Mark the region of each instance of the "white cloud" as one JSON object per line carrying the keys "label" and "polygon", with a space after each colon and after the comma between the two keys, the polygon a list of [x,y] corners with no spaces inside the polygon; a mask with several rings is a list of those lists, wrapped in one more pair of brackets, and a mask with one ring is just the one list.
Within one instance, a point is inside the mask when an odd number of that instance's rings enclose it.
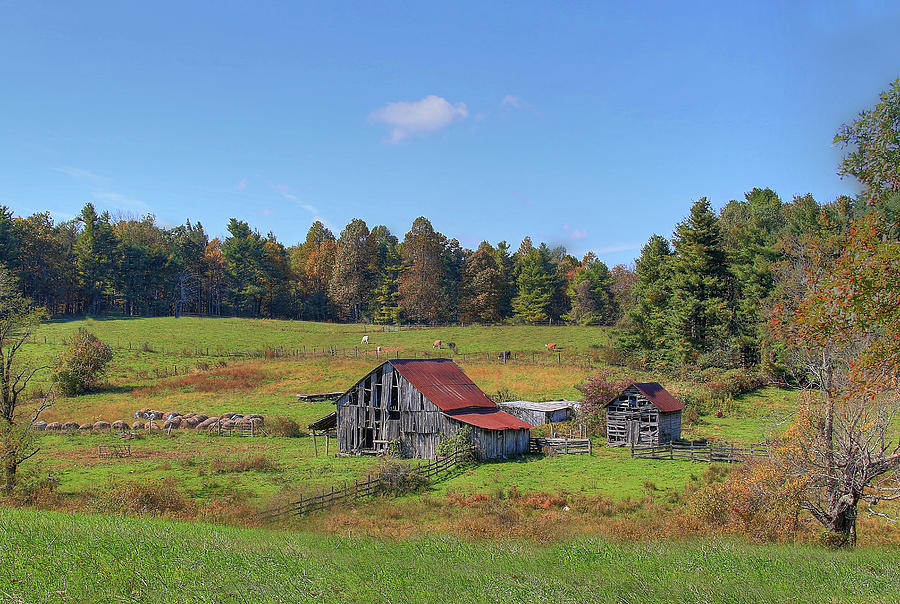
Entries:
{"label": "white cloud", "polygon": [[571,239],[577,241],[586,239],[588,235],[586,230],[576,228],[572,230],[570,235]]}
{"label": "white cloud", "polygon": [[147,214],[152,212],[151,208],[146,202],[128,195],[107,191],[94,191],[92,194],[94,198],[113,209],[139,212],[143,214]]}
{"label": "white cloud", "polygon": [[429,95],[418,101],[404,101],[389,103],[385,106],[372,112],[369,116],[369,120],[376,123],[383,123],[391,128],[388,139],[389,143],[396,143],[416,135],[424,134],[444,128],[454,122],[468,117],[469,113],[465,103],[460,102],[453,104],[441,97],[434,95]]}
{"label": "white cloud", "polygon": [[246,189],[248,185],[248,182],[246,178],[243,178],[237,182],[236,187],[237,190],[241,191]]}

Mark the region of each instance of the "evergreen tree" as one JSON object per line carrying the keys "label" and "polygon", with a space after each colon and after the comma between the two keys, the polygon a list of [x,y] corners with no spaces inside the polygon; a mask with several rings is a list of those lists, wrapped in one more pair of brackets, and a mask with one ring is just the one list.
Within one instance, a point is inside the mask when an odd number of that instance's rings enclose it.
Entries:
{"label": "evergreen tree", "polygon": [[341,232],[336,251],[334,269],[328,284],[328,293],[338,312],[340,318],[356,322],[361,321],[367,310],[366,305],[370,298],[369,294],[373,283],[373,271],[374,247],[370,232],[365,222],[360,219],[353,219]]}
{"label": "evergreen tree", "polygon": [[87,310],[92,313],[100,313],[104,306],[104,298],[114,293],[113,286],[118,257],[118,243],[112,229],[108,211],[98,215],[93,205],[88,203],[84,207],[78,219],[82,227],[75,243],[75,254],[82,295],[87,305]]}
{"label": "evergreen tree", "polygon": [[672,250],[667,238],[654,234],[642,248],[640,256],[636,263],[633,290],[634,305],[628,314],[632,324],[631,328],[624,339],[624,348],[629,351],[639,350],[645,362],[652,365],[664,360],[669,356],[667,352],[666,327],[668,320],[671,291]]}
{"label": "evergreen tree", "polygon": [[403,269],[402,258],[398,239],[390,231],[386,226],[375,226],[372,231],[375,249],[376,267],[376,284],[371,305],[374,311],[373,316],[373,322],[380,324],[396,324],[400,322],[401,311],[399,302],[400,298],[399,286],[401,273]]}
{"label": "evergreen tree", "polygon": [[462,275],[462,281],[460,299],[460,319],[464,322],[499,322],[502,317],[501,310],[504,296],[507,289],[507,282],[503,271],[497,260],[497,251],[488,242],[483,241],[475,252],[470,255],[466,260]]}
{"label": "evergreen tree", "polygon": [[555,286],[549,254],[545,247],[538,248],[530,247],[518,263],[517,294],[511,303],[516,321],[528,324],[544,322],[550,318],[549,310],[554,294]]}
{"label": "evergreen tree", "polygon": [[[668,325],[669,341],[679,363],[693,363],[702,353],[723,352],[723,344],[727,345],[728,329],[731,316],[728,303],[728,268],[727,259],[723,248],[719,222],[706,197],[693,204],[689,217],[677,226],[674,236],[675,254],[673,259],[671,285],[672,289],[670,321]],[[713,364],[723,364],[721,357]]]}
{"label": "evergreen tree", "polygon": [[400,278],[400,304],[405,316],[414,321],[429,322],[441,322],[446,305],[446,294],[443,287],[444,271],[444,255],[443,236],[434,231],[430,221],[423,217],[419,217],[414,221],[410,231],[406,234],[402,246],[402,256],[404,263],[404,270]]}
{"label": "evergreen tree", "polygon": [[583,259],[581,265],[576,268],[567,289],[571,309],[565,317],[567,321],[580,325],[604,325],[611,324],[615,315],[613,300],[612,287],[614,280],[606,264],[598,260],[593,253],[589,253]]}

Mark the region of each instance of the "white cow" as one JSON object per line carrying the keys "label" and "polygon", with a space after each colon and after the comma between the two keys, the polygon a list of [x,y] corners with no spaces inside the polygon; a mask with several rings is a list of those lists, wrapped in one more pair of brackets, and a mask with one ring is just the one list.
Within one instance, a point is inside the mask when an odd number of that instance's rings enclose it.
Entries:
{"label": "white cow", "polygon": [[362,337],[361,344],[368,344],[369,342],[369,337],[370,336],[366,335]]}

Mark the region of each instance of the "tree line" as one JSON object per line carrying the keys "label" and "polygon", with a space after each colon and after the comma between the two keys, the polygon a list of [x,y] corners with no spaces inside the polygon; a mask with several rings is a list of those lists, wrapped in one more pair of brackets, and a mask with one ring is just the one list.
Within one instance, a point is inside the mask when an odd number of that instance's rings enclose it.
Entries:
{"label": "tree line", "polygon": [[75,219],[56,223],[48,211],[25,217],[15,216],[8,206],[0,206],[0,260],[20,281],[22,293],[54,315],[100,315],[155,316],[193,314],[381,323],[518,322],[524,323],[565,322],[582,325],[611,325],[621,316],[633,273],[621,264],[610,269],[591,253],[579,260],[562,248],[534,244],[527,236],[515,252],[504,240],[495,246],[484,241],[473,251],[435,230],[427,217],[418,217],[401,240],[383,224],[370,228],[363,219],[354,219],[336,236],[320,221],[313,222],[303,243],[286,247],[271,233],[263,236],[246,222],[232,217],[225,238],[210,237],[199,221],[167,229],[158,225],[154,216],[132,217],[100,213],[88,202]]}

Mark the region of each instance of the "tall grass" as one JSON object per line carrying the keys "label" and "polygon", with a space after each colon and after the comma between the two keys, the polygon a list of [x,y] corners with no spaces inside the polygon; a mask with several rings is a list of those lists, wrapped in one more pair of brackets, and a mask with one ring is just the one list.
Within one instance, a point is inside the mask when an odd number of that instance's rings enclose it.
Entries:
{"label": "tall grass", "polygon": [[673,542],[626,544],[583,538],[544,547],[517,540],[474,542],[439,536],[389,542],[351,536],[337,537],[151,520],[0,509],[0,591],[6,601],[252,602],[437,602],[558,601],[587,602],[900,602],[900,558],[896,551],[872,549],[844,552],[793,546],[753,546],[728,542]]}

